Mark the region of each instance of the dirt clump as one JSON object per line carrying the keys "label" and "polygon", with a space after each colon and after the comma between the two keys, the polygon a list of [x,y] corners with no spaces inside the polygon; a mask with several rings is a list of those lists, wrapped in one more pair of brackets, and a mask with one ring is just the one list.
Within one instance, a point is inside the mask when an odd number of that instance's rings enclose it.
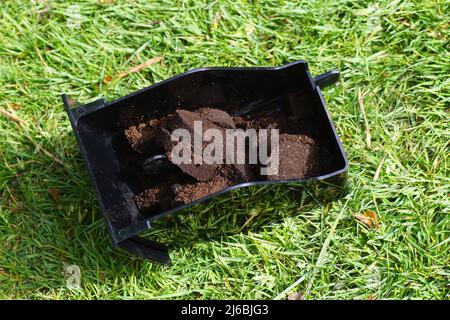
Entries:
{"label": "dirt clump", "polygon": [[317,175],[320,171],[319,148],[315,140],[305,135],[301,135],[281,134],[279,137],[279,165],[278,174],[267,176],[268,180],[273,181],[278,180],[301,179]]}
{"label": "dirt clump", "polygon": [[206,120],[211,122],[223,128],[233,129],[237,127],[236,126],[234,122],[232,117],[229,114],[222,110],[213,108],[200,108],[197,112],[203,120]]}

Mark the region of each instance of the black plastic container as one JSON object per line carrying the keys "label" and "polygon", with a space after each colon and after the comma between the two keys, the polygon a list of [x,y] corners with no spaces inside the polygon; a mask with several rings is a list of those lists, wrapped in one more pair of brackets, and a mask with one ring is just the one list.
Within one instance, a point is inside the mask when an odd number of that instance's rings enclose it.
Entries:
{"label": "black plastic container", "polygon": [[[231,190],[251,185],[274,183],[292,183],[309,185],[313,182],[331,186],[325,192],[345,186],[348,162],[325,104],[320,87],[324,87],[337,81],[339,74],[336,70],[311,78],[306,61],[297,61],[280,67],[220,68],[204,68],[191,70],[111,102],[102,99],[83,105],[66,95],[62,96],[64,104],[95,189],[98,200],[112,238],[113,245],[153,261],[167,264],[171,262],[167,249],[164,245],[138,236],[138,234],[151,228],[152,221]],[[193,110],[204,106],[218,108],[233,114],[238,114],[260,108],[279,108],[293,111],[316,129],[317,138],[331,153],[331,169],[322,175],[308,179],[283,181],[258,181],[239,184],[188,204],[163,212],[142,218],[138,213],[133,197],[138,193],[143,191],[143,187],[135,176],[139,174],[130,155],[132,151],[125,138],[123,131],[130,126],[146,120],[160,117],[173,112],[178,108]]]}

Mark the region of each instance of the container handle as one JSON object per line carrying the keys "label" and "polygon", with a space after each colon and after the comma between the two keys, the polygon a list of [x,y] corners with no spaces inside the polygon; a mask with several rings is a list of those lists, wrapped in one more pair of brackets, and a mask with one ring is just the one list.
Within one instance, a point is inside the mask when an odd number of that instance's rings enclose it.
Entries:
{"label": "container handle", "polygon": [[169,256],[167,247],[159,243],[152,241],[148,239],[137,236],[134,236],[115,244],[120,248],[135,254],[142,258],[146,259],[162,264],[167,265],[171,265],[171,260]]}
{"label": "container handle", "polygon": [[338,81],[340,75],[339,70],[335,69],[329,71],[317,76],[313,78],[315,85],[321,87],[319,88],[323,88],[335,83]]}

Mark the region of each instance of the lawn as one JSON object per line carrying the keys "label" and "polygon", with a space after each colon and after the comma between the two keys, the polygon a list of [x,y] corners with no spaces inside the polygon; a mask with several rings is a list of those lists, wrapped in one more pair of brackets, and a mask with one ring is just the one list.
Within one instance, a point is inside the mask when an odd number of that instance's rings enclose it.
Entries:
{"label": "lawn", "polygon": [[[306,299],[450,299],[450,155],[449,151],[450,59],[450,3],[445,1],[274,1],[138,1],[130,0],[66,1],[2,1],[0,8],[0,264],[0,298],[63,299],[133,299],[137,298],[216,299],[285,299],[297,291]],[[307,190],[278,187],[244,189],[204,206],[198,206],[178,217],[161,223],[150,235],[171,245],[172,267],[153,264],[112,248],[109,237],[60,96],[64,92],[84,103],[102,97],[111,100],[193,68],[208,66],[271,66],[280,65],[300,59],[307,60],[313,76],[337,67],[341,72],[341,81],[336,85],[324,90],[324,95],[350,163],[348,193],[341,199],[325,204]],[[77,265],[81,274],[80,287],[67,286],[67,270]],[[370,213],[377,216],[380,225],[361,222],[355,217]],[[138,71],[131,69],[157,56],[162,60]]]}

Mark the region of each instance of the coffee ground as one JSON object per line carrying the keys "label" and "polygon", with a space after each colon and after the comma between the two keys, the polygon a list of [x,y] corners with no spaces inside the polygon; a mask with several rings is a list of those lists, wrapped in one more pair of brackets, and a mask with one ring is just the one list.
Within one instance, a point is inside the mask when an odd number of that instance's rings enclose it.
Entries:
{"label": "coffee ground", "polygon": [[178,188],[178,190],[175,190],[175,200],[181,203],[186,204],[202,198],[225,189],[231,185],[229,180],[221,176],[216,177],[218,178],[207,181],[191,184],[183,185]]}
{"label": "coffee ground", "polygon": [[[172,208],[182,204],[186,204],[220,191],[237,184],[250,181],[263,180],[273,181],[278,180],[301,179],[319,175],[321,171],[320,162],[320,148],[314,139],[307,135],[297,135],[281,133],[279,143],[279,169],[277,174],[258,177],[259,165],[239,164],[173,164],[180,168],[186,177],[174,177],[169,181],[147,189],[136,195],[134,199],[139,211],[143,213],[149,213]],[[177,142],[171,141],[171,132],[176,129],[182,128],[191,133],[191,137],[198,133],[194,133],[194,121],[202,121],[202,136],[206,129],[212,128],[220,130],[225,138],[224,130],[236,128],[248,129],[275,128],[283,132],[290,131],[298,125],[295,119],[286,118],[279,114],[271,115],[263,112],[252,116],[231,117],[228,113],[218,109],[210,108],[202,108],[195,111],[178,110],[174,113],[159,119],[154,119],[125,130],[125,134],[133,149],[144,154],[156,146],[164,151],[170,162],[171,160],[171,151]],[[203,142],[202,150],[209,142]],[[202,137],[198,137],[202,142]],[[191,182],[187,182],[190,178]]]}
{"label": "coffee ground", "polygon": [[133,126],[125,130],[125,135],[131,145],[133,149],[140,153],[144,153],[154,145],[159,132],[161,121],[157,119],[153,119],[145,123],[142,123],[136,126]]}
{"label": "coffee ground", "polygon": [[305,179],[303,178],[314,176],[320,173],[319,160],[319,148],[313,139],[305,135],[301,135],[281,134],[279,137],[279,169],[277,174],[273,175],[268,175],[267,178],[270,181],[296,179]]}
{"label": "coffee ground", "polygon": [[199,115],[203,120],[209,121],[217,125],[222,128],[228,129],[232,129],[236,128],[235,124],[232,117],[229,114],[222,110],[213,108],[201,108],[197,111]]}
{"label": "coffee ground", "polygon": [[129,127],[128,129],[124,130],[125,136],[134,150],[141,154],[144,154],[152,151],[155,146],[161,146],[161,129],[165,128],[174,116],[171,113],[170,115],[163,117],[159,119],[153,119],[143,123],[137,124],[139,125]]}
{"label": "coffee ground", "polygon": [[143,192],[135,196],[134,200],[137,207],[139,211],[144,212],[151,211],[159,206],[160,202],[161,195],[161,191],[162,187],[161,186],[157,186],[157,187],[147,189]]}

